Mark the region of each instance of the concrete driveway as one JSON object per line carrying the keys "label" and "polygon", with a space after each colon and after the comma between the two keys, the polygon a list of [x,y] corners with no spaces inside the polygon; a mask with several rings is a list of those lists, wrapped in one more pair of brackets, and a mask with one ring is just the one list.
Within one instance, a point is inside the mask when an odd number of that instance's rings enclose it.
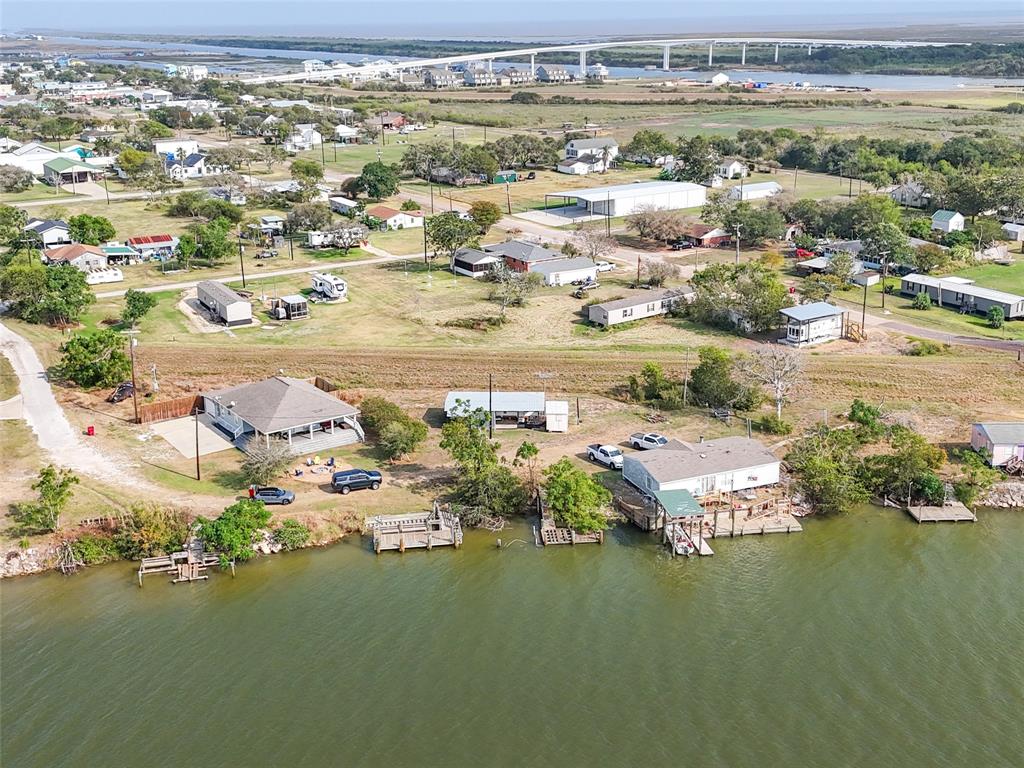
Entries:
{"label": "concrete driveway", "polygon": [[[196,458],[196,427],[194,417],[188,416],[152,424],[152,431],[164,439],[185,458]],[[199,418],[198,438],[199,455],[203,456],[230,449],[234,447],[225,434],[212,425],[210,418],[205,414],[201,414]]]}

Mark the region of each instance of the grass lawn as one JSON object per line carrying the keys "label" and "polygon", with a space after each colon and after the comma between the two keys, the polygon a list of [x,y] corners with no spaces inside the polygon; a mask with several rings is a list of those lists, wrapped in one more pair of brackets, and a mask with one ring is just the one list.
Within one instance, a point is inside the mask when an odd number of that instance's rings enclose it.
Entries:
{"label": "grass lawn", "polygon": [[52,200],[56,201],[69,200],[74,199],[75,195],[63,189],[57,190],[44,184],[35,184],[27,190],[20,192],[12,193],[10,192],[0,193],[0,203],[7,204],[45,200]]}
{"label": "grass lawn", "polygon": [[1017,294],[1024,295],[1024,257],[1015,253],[1016,259],[1012,265],[1004,265],[993,263],[972,267],[957,271],[956,275],[973,279],[978,285],[989,288]]}
{"label": "grass lawn", "polygon": [[[912,307],[912,298],[897,294],[886,295],[885,311],[889,312],[887,319],[910,324],[953,335],[964,334],[997,339],[1024,339],[1024,320],[1007,321],[1001,329],[990,328],[984,316],[959,314],[955,309],[941,308],[934,304],[930,310],[917,310]],[[833,294],[832,300],[852,309],[851,318],[858,321],[863,295],[862,289]],[[875,316],[883,317],[881,284],[868,288],[867,311]],[[889,284],[898,286],[896,279],[890,279]]]}
{"label": "grass lawn", "polygon": [[17,377],[8,359],[4,356],[0,355],[0,401],[6,400],[18,394],[19,390],[19,385]]}

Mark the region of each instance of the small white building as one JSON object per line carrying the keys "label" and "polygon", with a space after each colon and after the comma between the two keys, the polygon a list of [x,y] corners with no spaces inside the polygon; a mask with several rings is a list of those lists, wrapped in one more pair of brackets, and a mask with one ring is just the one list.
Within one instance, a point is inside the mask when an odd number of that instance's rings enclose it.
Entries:
{"label": "small white building", "polygon": [[826,302],[820,301],[785,308],[779,311],[785,320],[785,333],[779,340],[783,343],[795,346],[807,346],[826,342],[842,338],[844,331],[844,323],[846,312],[842,309]]}
{"label": "small white building", "polygon": [[1024,242],[1024,224],[1020,224],[1009,222],[1003,224],[1001,229],[1003,237],[1008,240],[1014,242]]}
{"label": "small white building", "polygon": [[544,284],[548,286],[558,286],[567,285],[579,280],[585,280],[596,281],[597,269],[595,262],[589,258],[581,257],[576,257],[544,261],[530,265],[528,272],[535,272],[543,276]]}
{"label": "small white building", "polygon": [[335,141],[343,143],[353,143],[358,141],[359,134],[357,129],[349,125],[343,124],[339,124],[335,126],[334,133]]}
{"label": "small white building", "polygon": [[778,484],[780,477],[780,460],[759,442],[745,437],[727,437],[708,441],[689,443],[673,439],[659,449],[625,454],[622,477],[642,492],[649,495],[656,491],[686,490],[696,497],[715,491],[730,492],[740,491]]}
{"label": "small white building", "polygon": [[783,189],[777,182],[770,181],[751,184],[742,184],[732,187],[729,191],[728,195],[729,199],[734,200],[748,201],[769,198],[782,193]]}
{"label": "small white building", "polygon": [[908,181],[892,188],[889,192],[890,197],[899,204],[907,207],[920,208],[925,208],[930,204],[931,198],[931,194],[927,192],[923,184],[918,181]]}
{"label": "small white building", "polygon": [[446,396],[444,407],[445,416],[450,419],[478,412],[490,413],[496,429],[532,428],[544,425],[547,431],[564,432],[568,430],[568,401],[546,401],[546,393],[537,391],[450,391]]}
{"label": "small white building", "polygon": [[988,423],[977,423],[972,426],[971,441],[971,446],[975,451],[984,452],[989,464],[994,467],[1002,467],[1015,460],[1024,462],[1024,422],[990,422]]}
{"label": "small white building", "polygon": [[197,297],[199,304],[206,308],[218,321],[230,327],[249,324],[252,320],[252,307],[250,302],[222,283],[216,281],[206,280],[197,284]]}
{"label": "small white building", "polygon": [[194,82],[198,82],[205,79],[209,76],[209,71],[207,66],[203,65],[186,65],[178,68],[178,75],[182,78]]}
{"label": "small white building", "polygon": [[541,82],[550,83],[562,83],[569,82],[574,78],[565,66],[554,64],[543,64],[536,69],[536,79]]}
{"label": "small white building", "polygon": [[302,61],[303,71],[306,73],[318,72],[326,69],[326,65],[324,61],[317,59],[308,59]]}
{"label": "small white building", "polygon": [[366,215],[380,220],[382,229],[395,230],[409,228],[424,227],[424,216],[422,211],[402,211],[393,209],[387,206],[379,205],[366,210]]}
{"label": "small white building", "polygon": [[322,144],[323,140],[322,134],[317,130],[314,124],[296,124],[291,134],[283,141],[282,145],[285,150],[289,152],[297,152],[306,151]]}
{"label": "small white building", "polygon": [[156,88],[149,88],[142,91],[142,102],[149,104],[155,104],[164,103],[173,99],[173,93],[164,89]]}
{"label": "small white building", "polygon": [[724,73],[720,72],[711,77],[710,82],[712,86],[717,87],[727,85],[730,81],[730,77]]}
{"label": "small white building", "polygon": [[498,84],[498,79],[494,72],[485,68],[479,67],[467,68],[463,73],[464,82],[467,86],[476,87],[494,86]]}
{"label": "small white building", "polygon": [[739,160],[734,158],[725,158],[719,165],[716,172],[718,176],[724,179],[729,179],[742,178],[749,175],[749,170],[747,166]]}
{"label": "small white building", "polygon": [[503,257],[474,248],[464,247],[455,251],[450,268],[453,273],[474,278],[484,277],[503,261]]}
{"label": "small white building", "polygon": [[939,231],[945,233],[949,233],[955,231],[963,231],[965,224],[965,219],[963,215],[956,211],[944,210],[938,210],[931,216],[931,226],[933,231]]}
{"label": "small white building", "polygon": [[568,432],[569,426],[569,402],[563,400],[545,401],[545,428],[547,432],[562,433]]}

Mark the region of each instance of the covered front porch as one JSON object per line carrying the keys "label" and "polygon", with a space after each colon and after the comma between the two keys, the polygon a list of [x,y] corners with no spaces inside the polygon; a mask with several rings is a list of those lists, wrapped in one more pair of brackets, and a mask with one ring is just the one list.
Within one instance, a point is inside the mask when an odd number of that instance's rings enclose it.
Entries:
{"label": "covered front porch", "polygon": [[[343,417],[294,427],[269,434],[257,433],[257,438],[269,447],[276,440],[287,444],[294,455],[303,455],[326,451],[359,442],[364,438],[363,430],[354,417]],[[242,448],[246,441],[240,439],[238,447]]]}

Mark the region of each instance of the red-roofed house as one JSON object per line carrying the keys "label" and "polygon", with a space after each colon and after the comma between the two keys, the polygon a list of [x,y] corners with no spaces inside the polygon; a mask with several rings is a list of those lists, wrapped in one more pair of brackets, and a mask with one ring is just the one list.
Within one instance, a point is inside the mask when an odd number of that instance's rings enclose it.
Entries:
{"label": "red-roofed house", "polygon": [[51,248],[44,250],[44,259],[48,265],[69,264],[83,271],[95,268],[103,268],[107,266],[107,258],[105,254],[99,247],[81,244],[72,244]]}
{"label": "red-roofed house", "polygon": [[382,205],[370,207],[364,212],[369,216],[378,219],[382,222],[381,228],[393,230],[408,228],[423,227],[424,223],[424,213],[418,210],[410,211],[401,211]]}
{"label": "red-roofed house", "polygon": [[155,259],[163,260],[173,256],[179,243],[179,238],[166,234],[160,234],[149,236],[141,236],[127,239],[126,243],[129,247],[133,248],[139,253],[142,260]]}
{"label": "red-roofed house", "polygon": [[690,226],[683,235],[684,239],[688,240],[698,246],[705,247],[712,247],[724,245],[728,245],[731,240],[730,233],[723,229],[704,224],[698,223]]}

